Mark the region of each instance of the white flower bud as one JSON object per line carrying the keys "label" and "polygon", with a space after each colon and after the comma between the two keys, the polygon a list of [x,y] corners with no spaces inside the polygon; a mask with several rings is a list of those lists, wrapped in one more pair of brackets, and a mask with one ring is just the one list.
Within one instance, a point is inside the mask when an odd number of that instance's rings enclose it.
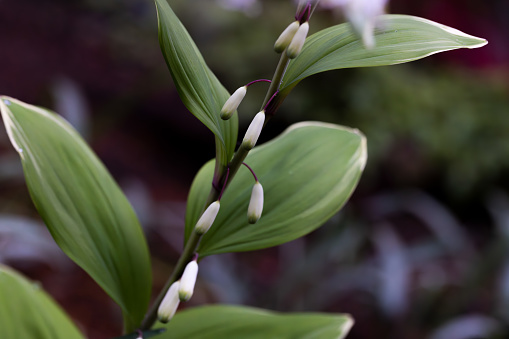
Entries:
{"label": "white flower bud", "polygon": [[299,21],[294,21],[284,30],[276,41],[274,46],[274,50],[278,53],[280,53],[289,45],[298,29],[300,25]]}
{"label": "white flower bud", "polygon": [[220,112],[221,119],[226,120],[230,119],[234,112],[235,112],[245,96],[247,91],[247,87],[243,85],[243,87],[238,88],[230,97],[225,103]]}
{"label": "white flower bud", "polygon": [[184,271],[180,280],[180,286],[178,291],[179,295],[180,301],[188,301],[192,297],[197,277],[198,271],[198,263],[194,260],[189,262],[186,267]]}
{"label": "white flower bud", "polygon": [[262,215],[264,200],[264,196],[263,189],[262,185],[257,181],[253,187],[250,201],[247,214],[248,218],[248,222],[252,224],[256,223]]}
{"label": "white flower bud", "polygon": [[209,206],[204,212],[196,224],[195,228],[197,233],[201,235],[206,233],[213,223],[219,211],[220,205],[220,201],[216,201],[209,205]]}
{"label": "white flower bud", "polygon": [[242,146],[247,149],[251,149],[255,146],[260,134],[264,124],[265,118],[265,112],[261,111],[255,116],[247,130],[242,142]]}
{"label": "white flower bud", "polygon": [[180,282],[176,281],[171,285],[161,303],[158,309],[158,318],[160,322],[165,323],[172,319],[178,307],[180,302],[179,297],[179,293],[178,293]]}
{"label": "white flower bud", "polygon": [[287,49],[287,56],[291,59],[292,59],[298,56],[298,55],[301,51],[307,36],[309,30],[309,26],[308,22],[305,22],[299,27],[292,40]]}

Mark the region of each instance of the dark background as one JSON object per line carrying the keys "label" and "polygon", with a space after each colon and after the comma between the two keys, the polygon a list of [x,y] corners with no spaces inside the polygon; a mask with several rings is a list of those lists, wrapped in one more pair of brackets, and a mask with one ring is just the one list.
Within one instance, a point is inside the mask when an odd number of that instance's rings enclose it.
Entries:
{"label": "dark background", "polygon": [[[326,121],[359,128],[368,138],[369,162],[357,191],[342,212],[313,234],[280,247],[255,252],[215,256],[203,260],[195,296],[186,306],[219,302],[251,305],[282,311],[315,311],[351,313],[357,321],[349,338],[392,338],[419,339],[506,338],[509,332],[509,143],[506,139],[509,131],[509,2],[502,0],[483,1],[431,0],[422,2],[391,0],[389,12],[421,16],[487,39],[490,43],[481,49],[446,52],[406,65],[327,72],[305,80],[293,91],[260,138],[263,143],[282,132],[289,124],[304,120]],[[159,49],[154,4],[147,0],[0,0],[0,94],[59,111],[81,132],[123,188],[136,209],[149,241],[154,272],[154,292],[161,288],[181,250],[186,196],[193,177],[204,162],[214,156],[213,135],[194,118],[181,103]],[[0,260],[35,280],[39,280],[90,338],[107,338],[120,334],[121,313],[93,281],[55,246],[31,204],[16,155],[2,129],[0,137]],[[170,3],[192,35],[210,67],[230,92],[253,79],[271,78],[279,57],[271,51],[274,40],[292,19],[295,6],[289,1],[245,1],[246,7],[237,9],[224,5],[235,1],[177,0]],[[241,136],[264,97],[265,85],[252,86],[240,109]],[[311,20],[311,33],[342,21],[336,13],[318,9]]]}

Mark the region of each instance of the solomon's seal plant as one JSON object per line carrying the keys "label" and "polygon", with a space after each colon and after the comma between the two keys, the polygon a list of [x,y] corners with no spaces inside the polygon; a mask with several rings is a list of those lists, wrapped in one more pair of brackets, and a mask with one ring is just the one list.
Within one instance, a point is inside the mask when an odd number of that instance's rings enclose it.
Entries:
{"label": "solomon's seal plant", "polygon": [[[337,6],[344,11],[349,22],[330,27],[308,36],[313,13],[319,2],[315,0],[301,1],[294,18],[289,15],[288,25],[275,40],[274,50],[281,55],[271,80],[254,80],[236,90],[231,96],[207,65],[198,48],[166,0],[155,0],[161,50],[183,103],[215,136],[216,157],[204,165],[195,178],[188,197],[185,227],[184,249],[165,286],[151,304],[151,265],[146,241],[133,209],[105,167],[74,129],[60,116],[48,110],[5,96],[1,96],[0,105],[3,122],[11,142],[20,157],[31,198],[56,242],[67,255],[87,272],[122,309],[124,321],[124,338],[146,338],[157,335],[161,338],[305,338],[312,333],[314,338],[343,338],[354,322],[348,315],[315,313],[283,314],[237,306],[202,306],[179,311],[179,304],[192,298],[201,258],[220,253],[248,251],[279,245],[305,235],[323,224],[343,206],[354,190],[365,166],[367,157],[366,140],[360,132],[346,127],[318,122],[302,122],[291,126],[278,137],[262,145],[257,145],[258,138],[288,95],[299,82],[316,73],[346,68],[392,65],[416,60],[439,52],[461,48],[476,48],[485,45],[486,41],[432,21],[412,16],[383,14],[384,1],[358,0],[324,1],[324,5]],[[10,313],[11,317],[0,317],[0,328],[6,338],[80,338],[84,337],[50,297],[11,269],[1,266],[0,271],[0,314]],[[249,86],[261,82],[270,83],[266,95],[237,148],[239,128],[237,112]]]}

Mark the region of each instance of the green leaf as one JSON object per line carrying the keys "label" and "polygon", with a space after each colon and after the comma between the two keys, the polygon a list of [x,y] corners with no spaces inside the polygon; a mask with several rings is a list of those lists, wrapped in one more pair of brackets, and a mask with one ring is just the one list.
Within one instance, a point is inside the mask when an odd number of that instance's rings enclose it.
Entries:
{"label": "green leaf", "polygon": [[29,281],[18,273],[6,266],[0,265],[0,327],[3,338],[50,339],[67,339],[84,338],[73,323],[49,295],[44,292],[38,284]]}
{"label": "green leaf", "polygon": [[267,338],[288,339],[340,339],[345,337],[353,324],[353,320],[349,315],[314,313],[297,313],[285,314],[247,307],[217,305],[192,308],[177,313],[175,317],[164,327],[168,330],[158,338],[214,339],[220,338],[237,339],[263,339]]}
{"label": "green leaf", "polygon": [[236,112],[228,121],[223,121],[220,117],[220,110],[230,95],[206,64],[196,45],[183,25],[165,0],[155,0],[158,17],[159,29],[159,40],[161,49],[181,99],[190,112],[211,130],[217,136],[216,143],[220,146],[217,152],[218,161],[225,167],[234,153],[237,140],[238,126],[238,118]]}
{"label": "green leaf", "polygon": [[290,63],[281,85],[281,91],[288,90],[294,87],[299,81],[313,74],[336,69],[359,67],[381,66],[397,64],[413,61],[440,52],[462,48],[478,48],[487,44],[486,40],[469,35],[447,26],[422,18],[405,15],[384,15],[379,17],[379,26],[383,27],[375,32],[376,47],[372,49],[366,49],[347,23],[325,29],[309,37],[306,42],[299,56]]}
{"label": "green leaf", "polygon": [[0,110],[10,141],[21,158],[25,177],[32,200],[56,242],[67,255],[87,272],[122,308],[127,331],[134,330],[141,321],[148,306],[151,292],[151,274],[149,253],[144,236],[134,211],[122,192],[104,166],[79,135],[64,119],[45,109],[30,105],[9,97],[0,97]]}
{"label": "green leaf", "polygon": [[[354,190],[365,165],[367,155],[365,138],[359,132],[336,125],[312,122],[294,124],[277,138],[252,150],[244,162],[252,167],[264,189],[265,202],[261,219],[254,225],[248,224],[247,211],[254,179],[246,168],[241,168],[223,196],[219,213],[210,230],[203,236],[197,251],[202,256],[218,253],[255,250],[277,245],[293,240],[306,234],[320,226],[341,208]],[[188,208],[186,214],[186,239],[190,235],[198,219],[206,201],[214,164],[211,160],[200,170],[193,183],[188,200]]]}

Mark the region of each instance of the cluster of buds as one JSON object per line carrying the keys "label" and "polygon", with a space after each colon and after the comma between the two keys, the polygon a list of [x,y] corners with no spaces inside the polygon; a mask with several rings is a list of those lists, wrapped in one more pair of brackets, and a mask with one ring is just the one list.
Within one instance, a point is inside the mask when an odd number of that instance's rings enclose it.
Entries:
{"label": "cluster of buds", "polygon": [[[176,281],[170,286],[158,308],[158,320],[163,323],[169,322],[175,314],[179,306],[180,302],[188,301],[193,295],[198,273],[198,269],[197,256],[186,265],[180,279]],[[248,219],[249,223],[255,223],[261,216],[263,208],[263,190],[262,186],[258,181],[255,176],[256,182],[253,188],[251,198],[248,209]],[[220,203],[218,200],[209,205],[196,224],[195,229],[198,234],[205,234],[212,225],[219,211]]]}
{"label": "cluster of buds", "polygon": [[198,272],[198,264],[197,264],[196,258],[188,263],[180,279],[171,285],[158,308],[158,320],[163,323],[166,323],[173,318],[181,301],[184,302],[189,300],[193,294]]}
{"label": "cluster of buds", "polygon": [[[242,147],[248,150],[252,149],[256,144],[262,129],[265,122],[265,110],[262,110],[255,116],[247,130],[242,143]],[[220,113],[221,118],[225,120],[229,119],[234,113],[244,98],[246,94],[248,86],[252,84],[257,82],[264,81],[270,82],[270,80],[261,79],[263,80],[256,80],[244,86],[237,89],[224,104],[222,109]]]}
{"label": "cluster of buds", "polygon": [[[251,172],[256,182],[253,186],[247,214],[249,223],[254,224],[259,220],[262,214],[264,202],[264,194],[262,186],[252,169],[247,164],[243,163]],[[199,219],[195,226],[195,230],[197,234],[202,235],[208,231],[214,222],[218,214],[220,207],[220,200],[222,195],[222,191],[219,199],[208,206]],[[225,184],[226,186],[226,179]]]}
{"label": "cluster of buds", "polygon": [[284,30],[276,41],[274,46],[274,50],[278,53],[283,52],[286,48],[286,54],[288,58],[292,59],[298,56],[301,51],[308,34],[309,30],[309,24],[307,21],[301,24],[299,20],[293,22]]}
{"label": "cluster of buds", "polygon": [[[170,286],[158,308],[158,320],[163,323],[166,323],[172,319],[178,309],[180,302],[188,301],[193,295],[198,272],[197,256],[186,265],[186,266],[180,279]],[[253,187],[247,215],[249,223],[256,223],[261,216],[263,208],[263,188],[257,179],[252,169],[248,165],[244,164],[252,172],[256,182]],[[220,198],[208,206],[199,219],[195,226],[195,231],[201,235],[205,234],[210,228],[216,219],[220,206]]]}
{"label": "cluster of buds", "polygon": [[309,25],[308,21],[314,8],[318,2],[317,0],[308,0],[306,1],[301,1],[299,5],[295,19],[281,34],[276,41],[274,45],[274,49],[277,53],[281,53],[286,50],[286,54],[288,58],[293,59],[299,55],[309,32]]}

